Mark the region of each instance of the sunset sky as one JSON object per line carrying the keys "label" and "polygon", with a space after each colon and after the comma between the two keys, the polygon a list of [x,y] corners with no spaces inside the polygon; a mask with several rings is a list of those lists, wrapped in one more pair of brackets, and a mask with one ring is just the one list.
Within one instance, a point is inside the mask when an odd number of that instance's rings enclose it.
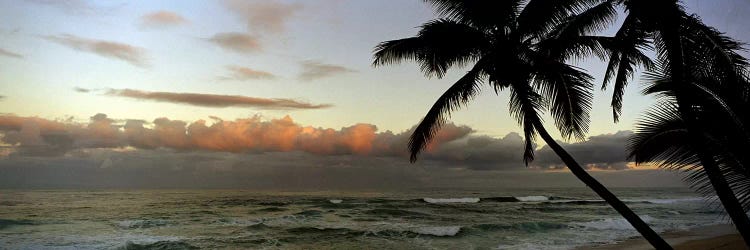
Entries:
{"label": "sunset sky", "polygon": [[[455,69],[443,79],[425,78],[414,63],[372,68],[372,47],[383,41],[413,36],[420,24],[435,18],[429,5],[418,0],[222,1],[150,1],[0,0],[0,115],[0,187],[194,187],[317,188],[361,188],[449,186],[579,185],[570,174],[560,170],[560,162],[549,149],[540,144],[537,160],[529,170],[523,166],[520,129],[508,113],[507,94],[497,95],[488,87],[473,103],[455,114],[419,163],[409,165],[404,146],[409,133],[438,96],[466,70]],[[677,175],[649,170],[636,170],[624,160],[624,145],[638,115],[654,102],[641,94],[637,78],[626,90],[622,121],[613,124],[609,102],[611,91],[596,90],[589,140],[563,145],[584,164],[597,171],[607,184],[641,186],[680,185]],[[684,0],[687,11],[699,14],[705,22],[741,41],[750,42],[746,13],[750,13],[750,2],[739,0]],[[596,59],[576,63],[601,80],[604,64]]]}

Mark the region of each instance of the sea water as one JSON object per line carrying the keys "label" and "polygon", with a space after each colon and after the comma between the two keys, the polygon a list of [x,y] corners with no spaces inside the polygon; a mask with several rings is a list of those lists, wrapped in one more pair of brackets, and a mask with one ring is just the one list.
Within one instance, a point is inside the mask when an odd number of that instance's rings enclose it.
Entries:
{"label": "sea water", "polygon": [[[0,249],[195,249],[199,248],[302,249],[566,249],[582,246],[611,243],[638,236],[637,232],[608,205],[584,188],[560,189],[515,189],[491,191],[463,190],[417,190],[389,192],[262,192],[243,190],[198,190],[86,191],[56,190],[34,191],[0,190]],[[681,230],[727,222],[719,209],[687,189],[630,189],[611,189],[658,232]]]}

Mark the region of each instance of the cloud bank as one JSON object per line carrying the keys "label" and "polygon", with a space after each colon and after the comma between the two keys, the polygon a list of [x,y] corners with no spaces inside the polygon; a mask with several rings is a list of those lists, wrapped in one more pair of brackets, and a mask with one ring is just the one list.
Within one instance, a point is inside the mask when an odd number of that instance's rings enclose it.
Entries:
{"label": "cloud bank", "polygon": [[[228,121],[213,117],[211,121],[201,120],[190,122],[160,118],[148,122],[140,120],[115,121],[102,114],[97,114],[86,124],[73,123],[69,121],[55,121],[32,117],[0,116],[0,131],[3,135],[1,142],[14,146],[17,154],[40,155],[60,155],[75,149],[104,148],[131,148],[148,150],[167,149],[182,151],[199,151],[243,153],[298,152],[321,156],[346,155],[393,158],[403,161],[408,159],[406,148],[411,129],[397,133],[386,131],[380,132],[375,125],[362,123],[336,129],[305,126],[296,123],[288,116],[278,119],[264,120],[259,116]],[[502,170],[523,169],[523,139],[518,133],[510,133],[502,138],[474,135],[471,127],[446,124],[420,157],[420,162],[434,167],[479,170]],[[621,131],[617,133],[593,136],[587,141],[562,145],[581,163],[589,169],[620,170],[629,168],[624,156],[625,152],[624,145],[631,131]],[[553,170],[565,168],[558,157],[546,146],[536,150],[537,158],[531,165],[532,169]]]}
{"label": "cloud bank", "polygon": [[147,67],[148,63],[146,57],[146,50],[142,48],[122,43],[110,41],[91,39],[83,38],[67,34],[51,36],[43,37],[47,40],[80,51],[92,53],[105,57],[121,60],[129,63],[135,66],[142,67]]}
{"label": "cloud bank", "polygon": [[[264,98],[234,95],[222,95],[212,94],[190,93],[164,92],[154,92],[130,89],[109,89],[104,94],[109,96],[124,97],[141,100],[145,100],[208,107],[224,108],[227,107],[248,107],[262,109],[320,109],[333,106],[329,104],[313,104],[296,100],[283,98]],[[90,90],[79,88],[78,92],[85,92]]]}
{"label": "cloud bank", "polygon": [[[210,123],[204,120],[199,120],[191,123],[165,118],[159,118],[150,123],[139,120],[127,120],[123,123],[107,117],[105,114],[98,114],[91,117],[87,124],[48,120],[34,117],[0,116],[0,131],[3,135],[2,142],[17,147],[18,152],[35,155],[55,155],[75,149],[98,148],[121,148],[156,149],[163,148],[188,151],[202,150],[207,151],[240,153],[287,152],[302,152],[318,155],[361,155],[384,156],[405,156],[404,150],[408,132],[394,134],[390,131],[378,132],[376,126],[369,124],[358,124],[338,129],[303,126],[294,122],[289,116],[280,119],[262,120],[260,116],[226,121],[216,118]],[[439,145],[467,136],[471,131],[470,127],[449,125],[437,135],[442,140],[437,140],[430,146],[436,149]]]}
{"label": "cloud bank", "polygon": [[[372,124],[357,124],[336,129],[300,125],[288,117],[266,120],[258,116],[227,121],[214,117],[209,121],[201,120],[190,122],[160,118],[151,121],[113,119],[98,113],[84,123],[74,122],[70,119],[60,120],[0,115],[0,184],[0,188],[68,188],[72,187],[145,188],[243,188],[283,190],[329,190],[334,189],[399,190],[404,188],[489,189],[520,187],[584,187],[573,175],[566,171],[545,171],[561,167],[555,155],[552,159],[544,147],[539,149],[536,164],[530,168],[524,167],[522,159],[523,140],[516,132],[501,138],[474,135],[470,127],[446,124],[416,164],[409,164],[406,146],[411,129],[397,133],[379,130]],[[611,145],[622,143],[623,136],[631,132],[623,131],[614,134],[595,136],[591,140],[566,145],[582,164],[592,169],[620,170],[624,168],[600,166],[622,162],[621,153],[612,151]],[[607,186],[640,187],[684,186],[677,175],[649,169],[641,171],[593,171],[593,175]]]}

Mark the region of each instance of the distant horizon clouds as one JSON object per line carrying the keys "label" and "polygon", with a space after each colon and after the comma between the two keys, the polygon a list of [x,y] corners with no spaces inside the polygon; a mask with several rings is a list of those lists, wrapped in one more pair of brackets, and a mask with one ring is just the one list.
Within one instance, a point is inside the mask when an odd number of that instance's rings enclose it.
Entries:
{"label": "distant horizon clouds", "polygon": [[[130,147],[141,150],[150,150],[165,148],[183,151],[203,151],[237,153],[300,152],[314,155],[350,155],[360,157],[382,157],[391,158],[395,161],[408,161],[407,143],[414,128],[396,133],[389,131],[381,131],[373,124],[360,123],[339,128],[325,128],[300,125],[288,115],[281,118],[267,120],[258,115],[228,121],[212,115],[210,122],[202,119],[191,122],[170,119],[165,117],[157,118],[151,122],[135,119],[113,119],[101,113],[90,117],[89,123],[76,123],[70,118],[66,120],[50,120],[42,118],[0,114],[0,133],[4,134],[0,142],[9,145],[13,154],[31,156],[58,156],[72,151],[99,148],[118,150]],[[482,135],[474,135],[473,128],[447,123],[439,130],[424,152],[420,156],[420,161],[441,168],[454,168],[474,170],[500,170],[519,169],[523,164],[523,139],[518,133],[512,132],[499,139]],[[567,144],[570,151],[587,169],[600,170],[626,170],[632,167],[626,159],[624,148],[631,131],[620,131],[614,134],[595,135],[585,141]],[[562,169],[560,159],[545,146],[536,150],[537,159],[529,166],[533,169],[558,171]]]}

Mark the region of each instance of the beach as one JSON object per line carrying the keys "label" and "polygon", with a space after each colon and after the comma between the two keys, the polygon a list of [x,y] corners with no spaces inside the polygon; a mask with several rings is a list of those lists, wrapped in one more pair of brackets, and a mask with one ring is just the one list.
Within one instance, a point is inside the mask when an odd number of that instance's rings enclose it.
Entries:
{"label": "beach", "polygon": [[[685,230],[668,232],[661,234],[664,239],[676,249],[713,249],[722,250],[747,249],[744,244],[741,237],[732,225],[724,224],[713,225]],[[630,250],[653,249],[645,239],[639,237],[626,240],[613,244],[609,244],[593,246],[580,247],[579,249],[616,250]]]}

